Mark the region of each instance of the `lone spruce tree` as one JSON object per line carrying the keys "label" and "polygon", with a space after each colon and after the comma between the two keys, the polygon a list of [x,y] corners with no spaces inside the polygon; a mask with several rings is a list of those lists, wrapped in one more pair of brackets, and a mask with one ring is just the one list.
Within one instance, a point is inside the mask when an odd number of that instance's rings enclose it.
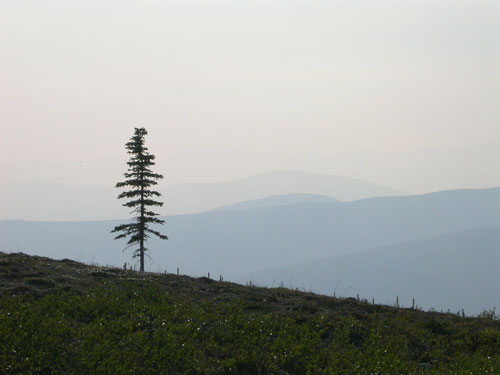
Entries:
{"label": "lone spruce tree", "polygon": [[127,248],[137,244],[138,246],[133,253],[133,258],[140,257],[140,271],[144,273],[144,257],[147,250],[145,244],[150,235],[154,235],[167,241],[168,237],[155,230],[151,229],[148,225],[155,224],[164,224],[164,220],[157,218],[158,214],[150,210],[149,207],[154,206],[162,207],[163,202],[154,200],[154,197],[160,197],[161,193],[151,190],[152,186],[157,185],[157,181],[164,177],[159,174],[153,173],[150,167],[154,165],[155,156],[149,153],[144,144],[147,131],[143,128],[135,128],[134,135],[126,145],[127,152],[130,156],[128,163],[128,170],[124,174],[126,181],[116,183],[117,188],[131,187],[129,191],[125,191],[118,195],[118,199],[126,198],[130,200],[122,205],[134,209],[130,212],[135,214],[134,222],[116,226],[110,233],[121,233],[114,238],[117,239],[130,237],[127,243]]}

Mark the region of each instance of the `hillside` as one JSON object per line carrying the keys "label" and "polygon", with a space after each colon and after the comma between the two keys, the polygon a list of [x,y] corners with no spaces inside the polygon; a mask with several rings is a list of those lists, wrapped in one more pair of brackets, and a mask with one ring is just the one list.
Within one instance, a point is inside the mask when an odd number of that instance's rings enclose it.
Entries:
{"label": "hillside", "polygon": [[377,305],[351,299],[332,298],[280,288],[264,288],[248,287],[203,278],[147,273],[143,275],[119,269],[88,266],[69,260],[55,261],[47,258],[0,253],[0,363],[4,374],[34,373],[69,374],[95,373],[106,374],[155,374],[159,373],[188,374],[442,374],[495,373],[500,366],[500,322],[483,318],[464,318],[454,315]]}
{"label": "hillside", "polygon": [[255,284],[271,286],[282,283],[287,286],[332,295],[335,289],[337,295],[352,296],[360,295],[366,298],[392,304],[398,296],[401,304],[411,307],[413,298],[425,309],[450,310],[455,312],[464,309],[467,314],[477,314],[484,310],[500,306],[500,290],[494,286],[500,285],[500,253],[497,248],[500,241],[500,225],[470,230],[448,233],[422,240],[405,242],[374,248],[361,252],[322,259],[289,267],[264,270],[237,278],[241,283],[250,280]]}

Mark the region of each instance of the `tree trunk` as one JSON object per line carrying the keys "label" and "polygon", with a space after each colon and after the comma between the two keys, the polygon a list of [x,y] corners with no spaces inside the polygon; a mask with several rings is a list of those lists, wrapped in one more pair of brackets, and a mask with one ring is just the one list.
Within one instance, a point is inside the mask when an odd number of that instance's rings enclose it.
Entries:
{"label": "tree trunk", "polygon": [[144,273],[144,240],[145,239],[141,238],[140,243],[140,272]]}
{"label": "tree trunk", "polygon": [[[144,213],[145,209],[144,204],[144,187],[142,184],[141,189],[141,205],[140,226],[140,272],[144,274],[144,232],[145,222]],[[141,181],[143,180],[143,176],[141,176]]]}

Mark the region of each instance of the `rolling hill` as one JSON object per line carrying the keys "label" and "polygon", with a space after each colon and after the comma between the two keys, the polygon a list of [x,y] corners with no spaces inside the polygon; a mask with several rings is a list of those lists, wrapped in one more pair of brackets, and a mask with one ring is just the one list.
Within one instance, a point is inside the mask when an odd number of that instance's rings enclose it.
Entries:
{"label": "rolling hill", "polygon": [[380,247],[357,253],[321,259],[315,261],[289,267],[265,270],[237,278],[241,282],[252,280],[254,284],[269,286],[282,284],[288,287],[309,290],[330,295],[355,296],[359,294],[362,298],[374,299],[382,303],[394,304],[398,296],[400,305],[412,306],[414,300],[425,309],[461,311],[462,307],[468,314],[477,314],[484,310],[500,307],[500,292],[496,285],[500,284],[500,226],[495,226],[444,234],[428,239],[401,243]]}
{"label": "rolling hill", "polygon": [[349,299],[328,297],[282,288],[260,288],[217,281],[204,277],[198,279],[170,274],[141,273],[116,268],[91,266],[65,259],[58,261],[43,257],[31,257],[21,253],[7,254],[0,252],[0,361],[3,374],[87,374],[91,373],[114,374],[209,374],[213,375],[294,374],[465,374],[494,373],[500,366],[500,325],[493,312],[482,318],[463,317],[456,315],[387,306]]}

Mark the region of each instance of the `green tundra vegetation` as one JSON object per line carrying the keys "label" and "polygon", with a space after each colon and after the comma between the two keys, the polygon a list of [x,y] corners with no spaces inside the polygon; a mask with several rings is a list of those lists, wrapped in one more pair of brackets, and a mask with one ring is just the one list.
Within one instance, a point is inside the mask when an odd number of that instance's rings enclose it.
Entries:
{"label": "green tundra vegetation", "polygon": [[0,253],[0,373],[7,374],[373,374],[500,374],[500,322],[491,318],[465,318],[449,313],[425,312],[414,309],[377,305],[349,298],[335,298],[281,288],[260,288],[185,276],[133,272],[112,268],[90,266],[68,260],[57,261],[46,258]]}

